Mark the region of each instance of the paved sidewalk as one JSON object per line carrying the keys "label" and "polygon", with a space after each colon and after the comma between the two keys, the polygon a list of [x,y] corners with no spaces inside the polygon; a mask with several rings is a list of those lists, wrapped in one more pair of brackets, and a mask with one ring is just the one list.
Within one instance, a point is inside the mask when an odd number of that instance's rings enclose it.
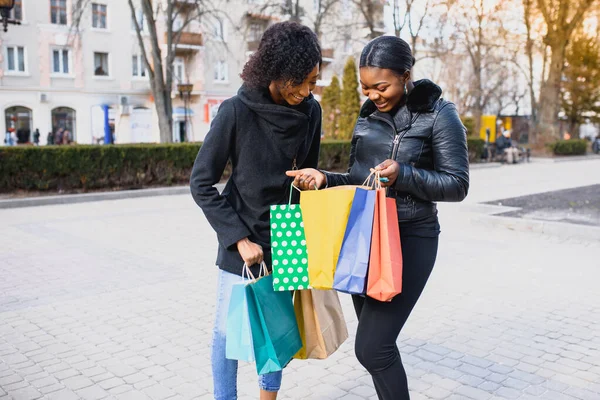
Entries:
{"label": "paved sidewalk", "polygon": [[[215,293],[215,235],[189,195],[185,195],[0,210],[0,328],[0,399],[211,399],[210,345]],[[442,233],[436,268],[399,341],[414,399],[600,399],[600,313],[598,243],[491,228],[470,222],[469,204],[597,183],[600,160],[564,163],[519,165],[472,171],[472,190],[466,203],[440,205]],[[370,378],[355,359],[352,347],[356,323],[348,296],[341,295],[351,337],[336,354],[326,361],[293,361],[285,371],[281,399],[376,399]],[[239,399],[257,399],[256,375],[252,364],[240,365]]]}

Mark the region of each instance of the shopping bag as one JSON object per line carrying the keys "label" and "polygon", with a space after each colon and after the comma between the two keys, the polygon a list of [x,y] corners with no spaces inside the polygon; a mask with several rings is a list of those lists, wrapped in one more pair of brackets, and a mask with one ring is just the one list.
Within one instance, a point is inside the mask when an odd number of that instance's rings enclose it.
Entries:
{"label": "shopping bag", "polygon": [[[300,205],[287,204],[289,205],[271,205],[270,210],[271,236],[272,265],[273,267],[273,287],[275,291],[296,290],[301,290],[309,287],[308,264],[308,260],[306,248],[306,240],[302,212]],[[291,202],[291,193],[293,189],[290,189],[290,204]]]}
{"label": "shopping bag", "polygon": [[337,265],[341,247],[345,232],[352,203],[357,186],[341,186],[322,190],[302,192],[300,202],[302,208],[308,255],[308,265],[309,283],[312,288],[319,289],[331,289],[333,285],[335,269]]}
{"label": "shopping bag", "polygon": [[368,190],[364,188],[357,188],[352,204],[344,237],[339,256],[334,278],[333,288],[339,291],[351,294],[366,294],[367,275],[371,246],[371,240],[375,208],[376,192],[373,190]]}
{"label": "shopping bag", "polygon": [[294,307],[302,341],[302,349],[293,357],[299,359],[325,359],[336,351],[348,337],[348,331],[337,292],[330,290],[314,290],[297,291],[294,296]]}
{"label": "shopping bag", "polygon": [[246,264],[244,264],[240,283],[234,284],[232,289],[227,317],[226,338],[226,358],[230,359],[250,362],[254,361],[254,352],[252,338],[245,287],[250,281],[251,273]]}
{"label": "shopping bag", "polygon": [[303,347],[294,311],[291,291],[273,291],[273,275],[267,275],[246,285],[246,292],[256,366],[259,375],[282,370],[293,357]]}
{"label": "shopping bag", "polygon": [[380,301],[389,301],[402,291],[402,255],[398,219],[395,199],[386,197],[384,189],[377,189],[376,194],[376,199],[368,276],[367,282],[367,296]]}

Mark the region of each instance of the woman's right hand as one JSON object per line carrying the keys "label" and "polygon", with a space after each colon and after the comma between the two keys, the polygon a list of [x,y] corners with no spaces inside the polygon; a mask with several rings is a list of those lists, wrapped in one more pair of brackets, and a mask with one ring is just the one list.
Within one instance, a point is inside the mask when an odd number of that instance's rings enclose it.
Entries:
{"label": "woman's right hand", "polygon": [[249,266],[262,263],[264,259],[264,255],[263,250],[261,246],[251,241],[247,237],[237,242],[237,248],[240,255],[248,267]]}
{"label": "woman's right hand", "polygon": [[322,188],[326,183],[326,176],[318,170],[310,168],[304,169],[287,171],[286,175],[294,178],[293,184],[297,187],[302,190],[313,190]]}

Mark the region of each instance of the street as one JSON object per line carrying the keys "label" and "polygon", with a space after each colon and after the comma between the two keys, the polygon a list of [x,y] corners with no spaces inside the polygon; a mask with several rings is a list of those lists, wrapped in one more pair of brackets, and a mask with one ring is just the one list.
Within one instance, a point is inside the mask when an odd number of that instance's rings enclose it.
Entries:
{"label": "street", "polygon": [[[212,399],[212,383],[209,353],[216,293],[216,236],[190,195],[180,195],[0,210],[0,399],[171,399]],[[542,163],[474,169],[471,174],[471,192],[463,204],[440,204],[441,237],[437,262],[427,287],[398,341],[407,372],[413,399],[491,399],[600,400],[600,242],[489,227],[473,220],[477,203],[599,183],[600,157],[588,160],[559,163]],[[356,360],[353,349],[356,320],[349,296],[340,295],[351,336],[338,352],[325,361],[293,361],[285,371],[280,399],[377,399],[369,376]],[[256,373],[253,364],[239,364],[239,399],[257,399]]]}

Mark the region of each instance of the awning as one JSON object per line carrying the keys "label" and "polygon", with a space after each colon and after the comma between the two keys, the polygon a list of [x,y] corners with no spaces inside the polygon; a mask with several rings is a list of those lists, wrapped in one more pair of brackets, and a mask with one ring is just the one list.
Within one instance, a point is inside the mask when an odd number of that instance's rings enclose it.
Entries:
{"label": "awning", "polygon": [[[182,107],[177,107],[173,109],[172,117],[185,117],[186,115],[186,108]],[[187,109],[187,117],[192,116],[194,115],[194,111],[192,109],[188,108]]]}

